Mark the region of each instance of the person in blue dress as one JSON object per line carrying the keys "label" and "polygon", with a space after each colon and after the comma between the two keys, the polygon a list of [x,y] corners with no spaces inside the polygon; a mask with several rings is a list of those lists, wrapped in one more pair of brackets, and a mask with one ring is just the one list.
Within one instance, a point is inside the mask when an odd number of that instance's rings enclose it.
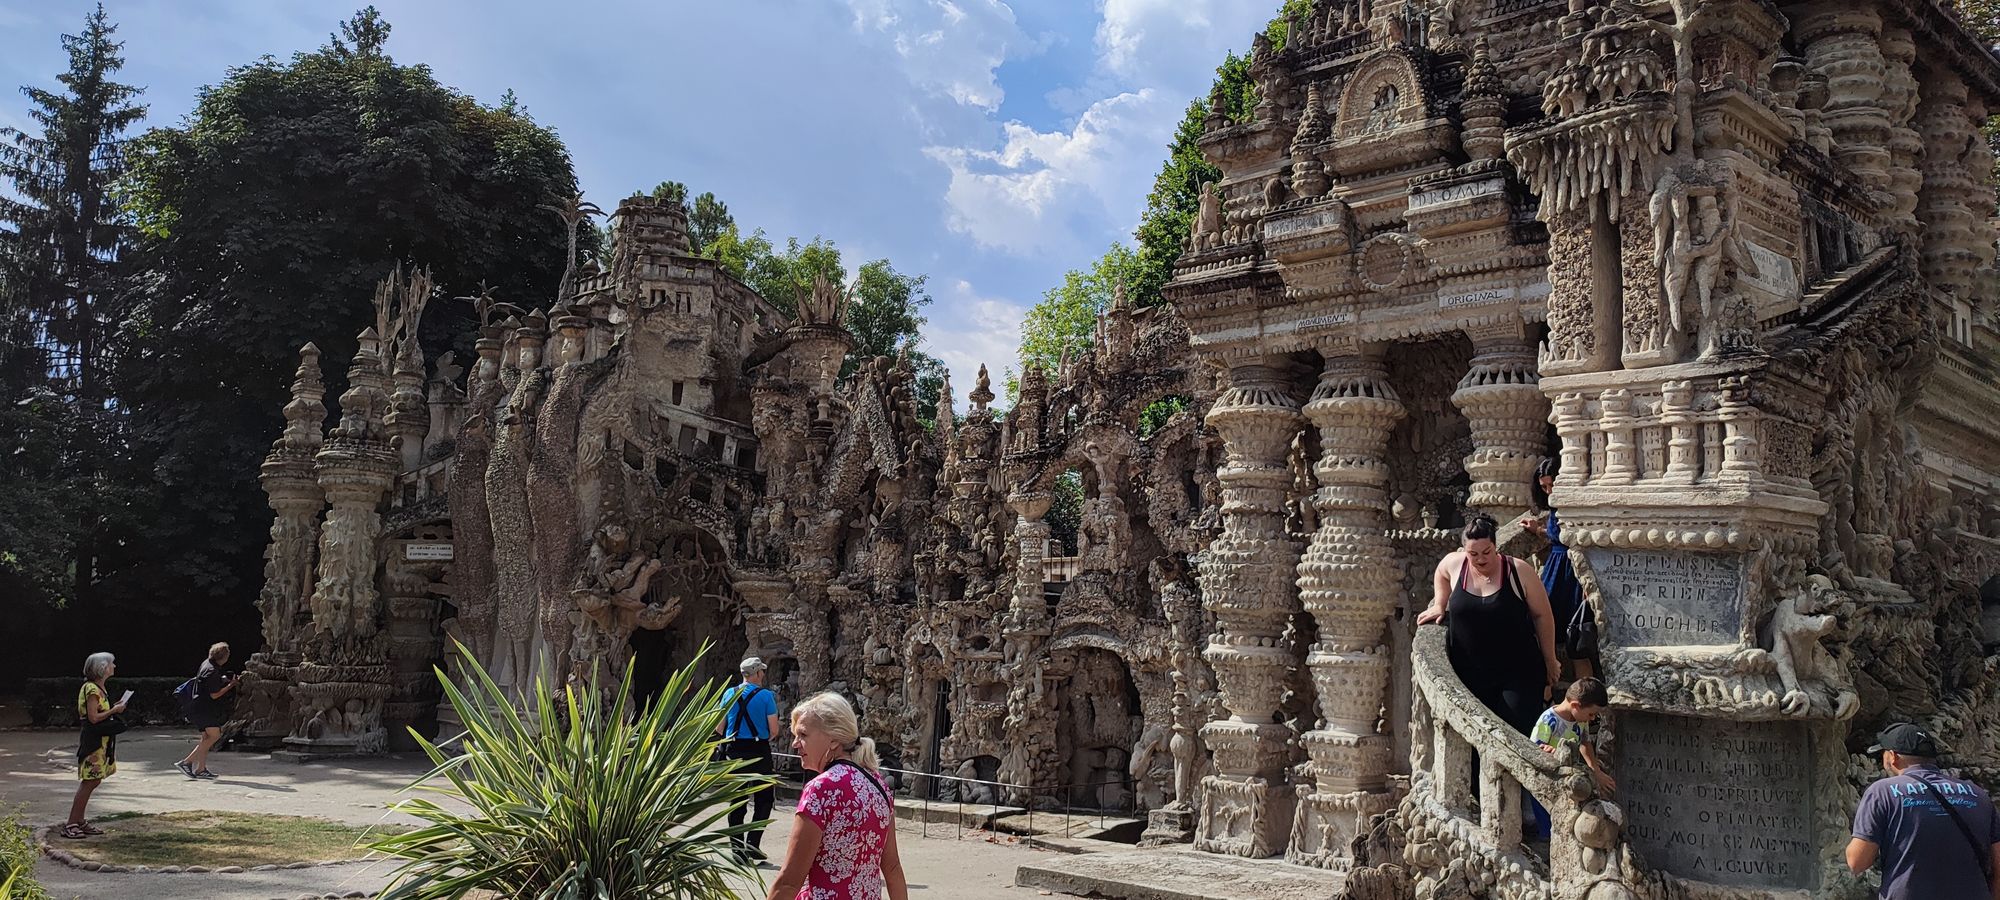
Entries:
{"label": "person in blue dress", "polygon": [[[1537,507],[1548,512],[1546,517],[1530,516],[1521,520],[1522,527],[1546,538],[1550,545],[1540,573],[1557,625],[1557,646],[1567,652],[1571,645],[1571,629],[1585,603],[1582,586],[1576,575],[1567,545],[1562,541],[1560,518],[1549,499],[1559,472],[1559,460],[1548,456],[1536,468],[1533,494]],[[1595,674],[1594,660],[1572,658],[1577,678],[1590,677]]]}

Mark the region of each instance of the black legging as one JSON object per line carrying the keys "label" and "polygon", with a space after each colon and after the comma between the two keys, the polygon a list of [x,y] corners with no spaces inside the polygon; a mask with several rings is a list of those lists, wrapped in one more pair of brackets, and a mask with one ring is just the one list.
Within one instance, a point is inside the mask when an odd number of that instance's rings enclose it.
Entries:
{"label": "black legging", "polygon": [[[724,746],[727,758],[752,760],[750,764],[739,771],[768,776],[775,772],[770,742],[766,740],[731,740]],[[754,820],[761,821],[768,818],[773,807],[776,793],[775,783],[753,793],[749,806],[755,808],[747,811],[745,805],[737,805],[729,811],[727,820],[730,827],[745,823],[746,812],[754,812]],[[745,837],[749,847],[761,849],[762,828],[748,832]]]}
{"label": "black legging", "polygon": [[1549,706],[1543,682],[1538,679],[1532,683],[1523,681],[1504,685],[1467,685],[1474,695],[1488,708],[1523,735],[1530,735],[1538,719]]}

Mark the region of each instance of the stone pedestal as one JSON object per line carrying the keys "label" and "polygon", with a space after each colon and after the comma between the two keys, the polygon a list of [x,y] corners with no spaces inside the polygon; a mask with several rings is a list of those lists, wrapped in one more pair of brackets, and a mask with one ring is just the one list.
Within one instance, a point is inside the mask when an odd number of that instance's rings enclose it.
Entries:
{"label": "stone pedestal", "polygon": [[1185,844],[1193,840],[1197,822],[1195,812],[1190,806],[1177,801],[1162,808],[1149,811],[1147,828],[1142,834],[1138,845],[1142,847],[1155,847],[1173,844]]}
{"label": "stone pedestal", "polygon": [[1368,817],[1391,808],[1394,799],[1387,787],[1392,741],[1375,729],[1387,696],[1392,664],[1383,641],[1386,624],[1401,594],[1402,570],[1387,536],[1386,443],[1406,410],[1388,382],[1380,360],[1369,356],[1347,355],[1330,358],[1305,412],[1320,431],[1322,453],[1314,468],[1320,486],[1313,500],[1321,523],[1298,568],[1301,605],[1317,622],[1319,641],[1305,658],[1317,691],[1321,727],[1302,735],[1311,783],[1298,785],[1299,803],[1292,826],[1287,859],[1300,864],[1340,869],[1349,843],[1365,827]]}
{"label": "stone pedestal", "polygon": [[1207,419],[1225,441],[1227,459],[1218,474],[1223,494],[1223,532],[1212,544],[1200,573],[1204,602],[1217,618],[1217,629],[1203,654],[1214,670],[1228,718],[1207,723],[1199,732],[1214,754],[1214,774],[1202,780],[1197,849],[1248,857],[1268,857],[1283,851],[1295,796],[1285,781],[1293,729],[1277,720],[1287,672],[1298,662],[1285,630],[1297,607],[1295,578],[1299,549],[1285,527],[1292,475],[1286,464],[1288,450],[1301,424],[1299,411],[1274,361],[1237,366],[1230,373],[1231,386],[1212,406]]}

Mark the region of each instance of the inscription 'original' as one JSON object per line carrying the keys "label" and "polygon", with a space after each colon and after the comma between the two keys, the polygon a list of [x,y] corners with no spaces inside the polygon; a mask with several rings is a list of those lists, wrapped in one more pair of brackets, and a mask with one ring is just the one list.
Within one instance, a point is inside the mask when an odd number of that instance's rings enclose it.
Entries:
{"label": "inscription 'original'", "polygon": [[1738,557],[1686,552],[1663,552],[1591,548],[1584,551],[1604,598],[1610,644],[1628,647],[1735,644],[1740,640],[1742,623],[1743,564]]}
{"label": "inscription 'original'", "polygon": [[1796,723],[1748,723],[1698,719],[1627,711],[1618,715],[1620,793],[1628,818],[1626,835],[1650,862],[1683,877],[1723,885],[1810,889],[1816,879],[1810,749],[1804,729]]}

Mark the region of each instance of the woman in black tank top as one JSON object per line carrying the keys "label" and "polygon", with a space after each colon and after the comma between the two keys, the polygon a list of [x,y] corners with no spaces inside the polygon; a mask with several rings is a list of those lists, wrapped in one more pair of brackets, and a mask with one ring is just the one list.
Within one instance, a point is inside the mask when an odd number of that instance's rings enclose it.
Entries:
{"label": "woman in black tank top", "polygon": [[1559,670],[1554,650],[1555,623],[1544,586],[1525,562],[1500,554],[1495,543],[1497,521],[1482,513],[1473,517],[1462,532],[1462,550],[1445,556],[1434,573],[1434,604],[1419,617],[1419,624],[1446,623],[1449,658],[1458,677],[1480,701],[1523,734],[1528,734],[1548,704]]}

